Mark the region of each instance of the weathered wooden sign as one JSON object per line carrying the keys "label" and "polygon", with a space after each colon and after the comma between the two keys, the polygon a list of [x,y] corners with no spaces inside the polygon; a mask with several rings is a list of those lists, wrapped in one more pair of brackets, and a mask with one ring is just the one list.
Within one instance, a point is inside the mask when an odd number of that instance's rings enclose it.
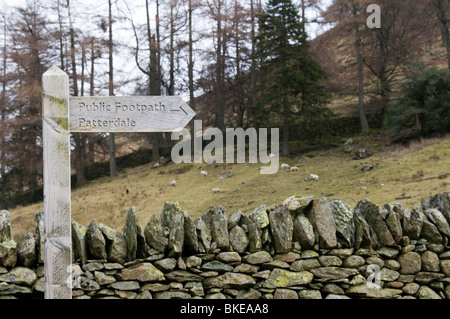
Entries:
{"label": "weathered wooden sign", "polygon": [[195,114],[191,108],[179,97],[173,96],[154,96],[146,97],[139,96],[115,97],[74,97],[70,98],[70,117],[69,128],[71,132],[169,132],[178,131],[184,128],[189,122]]}
{"label": "weathered wooden sign", "polygon": [[72,249],[71,232],[71,196],[70,151],[70,132],[168,132],[181,130],[196,114],[180,97],[69,97],[69,79],[67,74],[57,67],[53,67],[43,74],[43,90],[42,94],[43,102],[43,163],[45,239],[44,251],[45,299],[72,299],[71,278]]}

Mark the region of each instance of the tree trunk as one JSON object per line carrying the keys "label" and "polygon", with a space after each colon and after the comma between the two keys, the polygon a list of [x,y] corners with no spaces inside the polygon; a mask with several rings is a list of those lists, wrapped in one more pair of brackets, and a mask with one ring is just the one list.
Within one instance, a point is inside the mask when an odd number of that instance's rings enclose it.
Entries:
{"label": "tree trunk", "polygon": [[170,30],[169,51],[170,64],[169,69],[169,83],[167,95],[172,96],[175,94],[175,79],[174,72],[175,65],[174,34],[174,4],[172,1],[170,11]]}
{"label": "tree trunk", "polygon": [[154,36],[151,37],[151,41],[150,62],[150,95],[154,96],[158,96],[161,95],[161,90],[160,79],[158,71],[158,67],[157,44]]}
{"label": "tree trunk", "polygon": [[76,67],[75,52],[75,39],[74,30],[72,22],[71,13],[70,0],[67,0],[67,4],[69,23],[70,48],[71,60],[72,71],[73,89],[73,96],[77,96],[79,95],[78,88],[78,82],[77,84],[78,79]]}
{"label": "tree trunk", "polygon": [[31,193],[34,193],[37,189],[38,185],[37,176],[37,172],[33,171],[29,174],[28,179],[29,188],[31,191]]}
{"label": "tree trunk", "polygon": [[161,95],[161,78],[162,74],[161,65],[161,45],[160,26],[159,6],[160,6],[159,0],[156,0],[156,42],[157,48],[156,46],[157,52],[156,50],[157,56],[156,63],[158,82],[158,88],[157,86],[158,94],[156,95]]}
{"label": "tree trunk", "polygon": [[[254,0],[251,0],[251,6],[250,10],[251,18],[251,64],[250,68],[251,76],[251,106],[255,107],[257,100],[257,64],[255,55],[256,53],[256,34],[255,28],[256,30],[256,24],[255,19],[256,21],[255,7]],[[248,112],[248,117],[252,120],[253,124],[258,128],[259,126],[256,120],[256,117],[252,117],[251,107]]]}
{"label": "tree trunk", "polygon": [[448,67],[450,70],[450,35],[448,25],[448,18],[446,17],[446,13],[445,9],[443,5],[443,2],[448,2],[448,0],[435,0],[434,2],[437,12],[438,19],[442,25],[442,36],[443,42],[446,47],[447,59]]}
{"label": "tree trunk", "polygon": [[[283,142],[282,155],[287,157],[290,153],[289,140],[289,108],[288,97],[285,92],[282,98],[283,124]],[[287,30],[283,27],[286,26],[285,19],[283,15],[282,20],[282,24],[283,28],[280,32],[282,33],[281,40],[279,44],[281,48],[288,48],[288,43]],[[281,67],[282,73],[287,72],[287,68],[288,68],[287,64],[288,58],[286,51],[283,51],[280,56],[280,58],[282,65]],[[281,78],[278,80],[284,82],[282,86],[285,88],[289,87],[287,82],[290,79],[286,79],[281,73]]]}
{"label": "tree trunk", "polygon": [[109,77],[108,87],[109,89],[109,95],[112,96],[114,95],[114,83],[113,78],[114,80],[113,72],[114,74],[113,63],[113,44],[112,17],[112,0],[109,0],[109,38],[108,42],[109,58],[108,57],[109,65],[109,73],[108,71]]}
{"label": "tree trunk", "polygon": [[92,36],[91,41],[91,58],[90,73],[90,77],[89,81],[90,87],[89,94],[90,96],[94,96],[94,82],[95,76],[94,78],[95,70],[95,52],[94,39]]}
{"label": "tree trunk", "polygon": [[83,41],[82,47],[81,66],[81,82],[80,95],[83,96],[84,96],[85,81],[85,72],[86,54],[86,41]]}
{"label": "tree trunk", "polygon": [[302,22],[306,23],[305,22],[306,18],[306,5],[305,1],[307,0],[301,0],[301,16]]}
{"label": "tree trunk", "polygon": [[286,97],[284,97],[283,102],[283,142],[282,155],[287,157],[290,153],[289,140],[289,115],[288,104],[286,100]]}
{"label": "tree trunk", "polygon": [[75,142],[75,151],[74,149],[75,157],[75,164],[76,170],[77,182],[76,186],[79,187],[85,183],[86,179],[84,171],[85,167],[85,155],[84,157],[85,147],[86,141],[85,134],[79,133],[74,133],[73,138]]}
{"label": "tree trunk", "polygon": [[289,141],[289,126],[286,122],[286,120],[284,121],[283,134],[283,142],[282,155],[285,156],[289,156],[290,152]]}
{"label": "tree trunk", "polygon": [[75,142],[75,151],[74,149],[75,157],[75,164],[77,179],[77,187],[81,186],[82,185],[86,182],[85,173],[85,156],[83,156],[83,155],[85,151],[86,138],[85,134],[77,133],[73,133],[73,138]]}
{"label": "tree trunk", "polygon": [[64,51],[63,34],[63,30],[61,13],[60,6],[60,0],[58,0],[57,5],[57,11],[59,27],[60,34],[59,39],[59,50],[60,66],[61,70],[65,70],[64,55]]}
{"label": "tree trunk", "polygon": [[381,95],[381,104],[382,102],[381,113],[382,129],[386,129],[388,125],[388,116],[389,96],[390,88],[389,83],[386,77],[382,75],[381,77],[380,75]]}
{"label": "tree trunk", "polygon": [[[159,61],[158,44],[158,34],[156,37],[151,33],[150,22],[150,15],[149,11],[148,0],[146,0],[147,7],[146,5],[147,32],[147,36],[149,55],[149,80],[150,84],[149,89],[149,95],[158,96],[161,94],[161,88],[160,82],[161,80],[158,65]],[[157,11],[156,18],[156,25],[157,33],[159,33],[159,14]],[[157,3],[157,8],[159,8],[159,3]]]}
{"label": "tree trunk", "polygon": [[[91,37],[90,41],[91,51],[91,58],[90,73],[89,84],[90,82],[89,94],[90,96],[94,96],[94,89],[95,67],[95,62],[96,56],[94,42],[94,37]],[[93,133],[92,134],[88,134],[88,149],[87,160],[89,165],[93,165],[95,161],[95,151],[94,146],[97,140],[97,136]]]}
{"label": "tree trunk", "polygon": [[222,28],[222,2],[219,0],[217,10],[217,27],[216,34],[217,38],[216,59],[216,101],[215,105],[216,111],[216,126],[223,132],[225,132],[225,116],[224,93],[223,95],[224,87],[224,59],[222,51],[224,47],[224,36]]}
{"label": "tree trunk", "polygon": [[115,177],[115,176],[117,172],[116,162],[115,153],[115,135],[114,133],[110,133],[109,138],[109,146],[110,166],[110,176],[111,178]]}
{"label": "tree trunk", "polygon": [[2,107],[1,112],[0,125],[0,198],[4,199],[5,195],[5,178],[6,168],[5,170],[6,164],[6,149],[5,136],[5,132],[3,131],[6,126],[5,123],[6,117],[6,113],[4,109],[5,103],[4,105],[5,100],[4,96],[5,84],[4,86],[5,79],[3,79],[3,86],[2,99],[0,107]]}
{"label": "tree trunk", "polygon": [[150,141],[152,145],[152,161],[156,161],[155,162],[159,161],[160,157],[160,153],[159,149],[160,145],[160,133],[150,133]]}
{"label": "tree trunk", "polygon": [[377,76],[380,82],[381,90],[380,94],[381,98],[381,123],[382,129],[387,129],[388,123],[388,111],[389,103],[390,85],[387,72],[389,55],[388,40],[387,35],[383,34],[382,29],[376,29],[377,34],[379,43],[379,69]]}
{"label": "tree trunk", "polygon": [[244,127],[244,119],[246,108],[244,101],[244,97],[243,78],[241,68],[241,51],[240,44],[239,40],[241,39],[239,29],[240,31],[240,21],[238,1],[235,0],[234,7],[234,11],[235,19],[234,24],[235,28],[234,33],[235,31],[235,41],[234,46],[235,44],[236,64],[236,78],[235,82],[237,83],[235,90],[237,110],[237,127]]}
{"label": "tree trunk", "polygon": [[[195,111],[195,107],[194,84],[194,71],[193,48],[193,32],[192,17],[193,9],[192,4],[192,0],[189,0],[188,17],[188,26],[189,32],[188,30],[189,35],[188,44],[189,57],[188,66],[188,76],[189,98],[189,104],[191,109]],[[195,134],[194,125],[195,116],[190,122],[191,134],[191,149],[194,149]]]}
{"label": "tree trunk", "polygon": [[95,161],[95,151],[94,144],[95,146],[96,136],[93,134],[89,134],[88,137],[88,150],[87,157],[88,165],[93,165]]}
{"label": "tree trunk", "polygon": [[[149,80],[150,84],[149,89],[149,95],[154,96],[161,96],[161,81],[159,61],[160,61],[159,54],[159,43],[160,39],[159,30],[159,1],[156,1],[157,10],[156,15],[156,40],[154,35],[151,34],[150,21],[150,15],[149,11],[148,0],[146,0],[146,12],[147,34],[147,38],[149,45]],[[160,133],[149,133],[147,137],[149,142],[152,146],[152,161],[159,161],[160,157]]]}
{"label": "tree trunk", "polygon": [[364,93],[363,70],[363,65],[361,53],[361,40],[360,35],[359,26],[357,22],[355,22],[355,27],[356,39],[355,43],[356,51],[356,56],[358,72],[358,105],[360,117],[361,129],[363,134],[368,133],[369,129],[364,103]]}
{"label": "tree trunk", "polygon": [[3,67],[2,82],[2,91],[0,105],[0,179],[0,198],[4,199],[6,191],[5,179],[6,167],[6,80],[7,54],[7,50],[6,31],[7,33],[6,18],[4,22],[3,47],[3,59],[2,63]]}
{"label": "tree trunk", "polygon": [[[77,179],[77,187],[83,185],[86,181],[84,172],[85,168],[85,159],[83,155],[84,151],[85,143],[85,138],[84,134],[74,133],[73,136],[75,143],[75,164]],[[78,85],[78,77],[76,68],[75,49],[75,39],[74,32],[71,15],[71,11],[70,0],[67,0],[67,4],[69,23],[70,48],[71,64],[72,70],[73,92],[73,96],[79,96]]]}
{"label": "tree trunk", "polygon": [[[109,0],[109,39],[108,43],[109,55],[109,95],[114,97],[113,67],[113,43],[112,20],[112,2],[113,1]],[[109,139],[109,145],[110,167],[110,177],[112,178],[116,176],[117,170],[116,165],[115,142],[115,134],[110,132]]]}

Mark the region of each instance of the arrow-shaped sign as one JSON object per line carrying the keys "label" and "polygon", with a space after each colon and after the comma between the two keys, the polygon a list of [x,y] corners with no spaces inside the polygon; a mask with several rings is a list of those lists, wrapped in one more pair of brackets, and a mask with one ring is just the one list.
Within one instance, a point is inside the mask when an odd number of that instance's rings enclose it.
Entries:
{"label": "arrow-shaped sign", "polygon": [[185,127],[196,114],[180,97],[174,96],[129,96],[125,97],[113,96],[106,97],[70,97],[70,116],[69,131],[74,132],[168,132],[179,131]]}

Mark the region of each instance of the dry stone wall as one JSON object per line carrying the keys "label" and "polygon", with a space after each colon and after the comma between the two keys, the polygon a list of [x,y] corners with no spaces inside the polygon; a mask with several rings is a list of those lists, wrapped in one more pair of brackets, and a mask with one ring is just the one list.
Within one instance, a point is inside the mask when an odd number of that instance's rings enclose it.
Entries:
{"label": "dry stone wall", "polygon": [[[166,203],[160,216],[152,215],[143,229],[132,207],[127,214],[124,227],[120,231],[95,221],[86,226],[72,221],[73,262],[72,274],[68,274],[68,283],[72,284],[73,298],[82,299],[98,298],[155,299],[187,298],[226,299],[344,299],[355,298],[450,299],[450,192],[443,192],[423,201],[420,206],[408,209],[399,203],[389,203],[380,207],[366,199],[362,200],[353,209],[343,201],[319,198],[292,196],[279,205],[272,207],[261,205],[248,215],[237,212],[228,216],[222,207],[212,209],[194,220],[175,202]],[[12,238],[10,217],[8,211],[0,211],[0,298],[43,298],[44,287],[43,268],[43,242],[44,238],[43,213],[36,214],[36,234],[26,233],[16,241]]]}

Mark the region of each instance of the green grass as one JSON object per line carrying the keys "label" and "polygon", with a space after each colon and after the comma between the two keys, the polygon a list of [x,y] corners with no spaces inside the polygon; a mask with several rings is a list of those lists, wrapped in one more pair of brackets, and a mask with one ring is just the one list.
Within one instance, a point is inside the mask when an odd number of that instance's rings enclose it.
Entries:
{"label": "green grass", "polygon": [[[155,169],[151,164],[121,171],[115,179],[103,178],[90,182],[79,188],[72,191],[72,218],[84,225],[88,225],[93,219],[122,231],[128,207],[134,206],[142,228],[145,226],[153,213],[160,214],[166,201],[179,201],[182,207],[193,219],[206,212],[210,207],[223,206],[229,216],[240,209],[246,215],[262,204],[275,205],[292,195],[311,195],[315,197],[327,196],[331,199],[341,199],[353,207],[363,198],[367,198],[379,205],[394,201],[402,202],[407,208],[420,205],[420,201],[428,198],[432,195],[450,189],[450,176],[437,177],[450,172],[450,138],[434,139],[411,143],[408,147],[386,145],[382,138],[355,138],[358,143],[350,146],[341,146],[326,150],[305,154],[308,159],[304,164],[297,163],[304,155],[290,158],[280,158],[280,162],[298,166],[299,172],[291,172],[280,170],[275,175],[261,175],[259,171],[261,164],[167,164]],[[34,232],[34,215],[43,209],[43,204],[39,203],[25,207],[19,207],[10,210],[13,232],[15,238],[26,232]],[[353,152],[362,145],[369,145],[369,149],[373,152],[373,156],[359,161],[352,160]],[[226,170],[234,172],[234,177],[220,179],[221,173]],[[317,182],[303,180],[312,173],[316,174],[320,177]],[[375,166],[371,171],[363,172],[362,167],[368,164]],[[210,192],[213,187],[220,187],[223,192],[216,194]],[[201,169],[207,171],[209,176],[204,177],[200,174]],[[172,179],[178,181],[175,187],[171,186]],[[412,197],[400,200],[395,199],[399,197]],[[126,194],[128,188],[130,193]]]}

